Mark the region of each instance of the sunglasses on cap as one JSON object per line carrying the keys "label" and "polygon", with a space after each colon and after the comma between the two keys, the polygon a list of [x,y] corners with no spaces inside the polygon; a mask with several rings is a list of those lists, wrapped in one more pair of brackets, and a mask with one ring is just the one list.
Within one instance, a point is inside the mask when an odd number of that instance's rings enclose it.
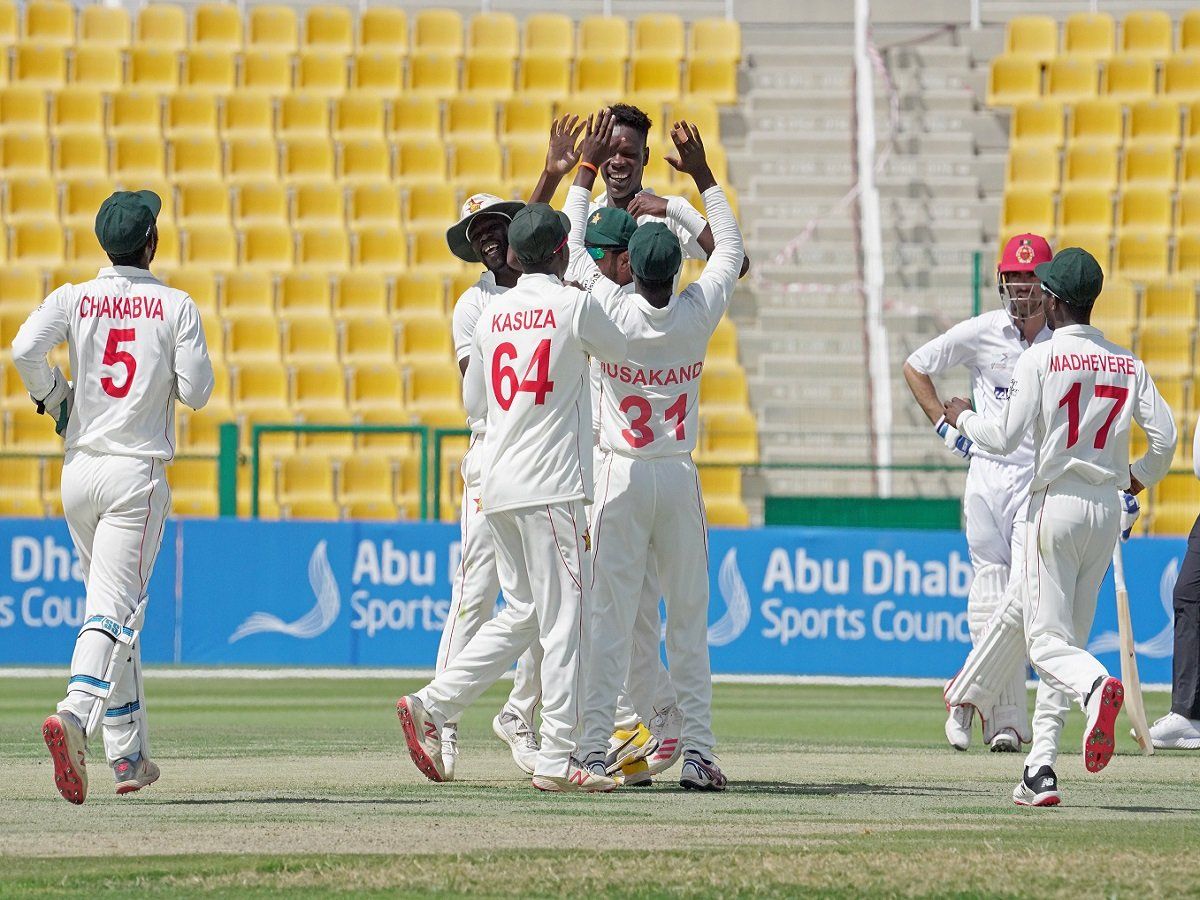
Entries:
{"label": "sunglasses on cap", "polygon": [[621,246],[602,247],[596,246],[590,246],[586,248],[589,255],[596,261],[602,260],[607,252],[618,253],[627,251],[627,247]]}

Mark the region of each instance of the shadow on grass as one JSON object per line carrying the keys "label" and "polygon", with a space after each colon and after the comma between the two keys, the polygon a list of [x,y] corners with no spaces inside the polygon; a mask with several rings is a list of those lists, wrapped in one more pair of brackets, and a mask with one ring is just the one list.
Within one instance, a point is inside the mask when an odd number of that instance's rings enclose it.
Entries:
{"label": "shadow on grass", "polygon": [[299,797],[246,797],[242,798],[184,798],[172,800],[145,800],[138,805],[168,806],[258,804],[278,805],[291,804],[350,805],[410,805],[429,804],[432,800],[418,799],[388,798],[371,799],[355,798]]}
{"label": "shadow on grass", "polygon": [[894,785],[886,785],[863,783],[821,783],[805,784],[786,782],[748,781],[731,781],[728,786],[729,793],[757,794],[787,796],[837,796],[852,795],[875,796],[950,796],[968,794],[989,794],[988,790],[957,787]]}
{"label": "shadow on grass", "polygon": [[1099,806],[1095,808],[1107,811],[1129,813],[1180,814],[1196,814],[1200,813],[1200,808],[1184,808],[1156,807],[1136,805],[1121,806],[1109,805],[1104,806]]}

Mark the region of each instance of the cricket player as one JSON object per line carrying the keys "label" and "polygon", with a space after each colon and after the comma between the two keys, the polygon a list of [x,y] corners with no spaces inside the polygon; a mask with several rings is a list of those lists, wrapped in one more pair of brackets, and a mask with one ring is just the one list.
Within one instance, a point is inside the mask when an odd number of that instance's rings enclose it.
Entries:
{"label": "cricket player", "polygon": [[[1031,748],[1012,798],[1018,805],[1049,806],[1060,802],[1055,765],[1061,732],[1071,700],[1077,700],[1087,715],[1082,744],[1086,770],[1097,773],[1107,765],[1115,748],[1114,720],[1123,702],[1123,688],[1085,648],[1101,584],[1121,529],[1120,490],[1135,494],[1161,480],[1169,470],[1178,437],[1172,416],[1141,360],[1103,337],[1090,323],[1092,308],[1102,290],[1103,274],[1097,261],[1083,249],[1067,248],[1034,270],[1046,295],[1046,315],[1054,336],[1023,354],[1016,366],[1008,403],[996,413],[974,412],[967,400],[956,398],[945,406],[946,421],[975,445],[997,455],[1016,451],[1028,433],[1035,435],[1035,458],[1031,497],[1025,521],[1024,617],[1029,659],[1040,677]],[[1146,455],[1129,465],[1130,419],[1139,423],[1149,440]]]}
{"label": "cricket player", "polygon": [[[57,288],[25,321],[13,342],[13,361],[39,412],[52,416],[56,432],[65,437],[62,494],[65,517],[80,560],[86,589],[85,620],[75,642],[66,696],[43,724],[43,735],[53,762],[56,788],[65,800],[82,805],[88,791],[87,740],[100,731],[119,795],[154,784],[161,772],[150,756],[138,637],[143,624],[148,584],[160,546],[171,497],[164,466],[174,457],[175,401],[199,410],[207,403],[215,382],[197,306],[185,292],[167,287],[148,271],[158,244],[156,221],[162,200],[150,191],[113,193],[101,206],[95,222],[95,234],[112,263],[91,281]],[[65,340],[68,345],[74,385],[46,361],[50,351]]]}
{"label": "cricket player", "polygon": [[617,782],[581,767],[576,756],[582,721],[583,685],[588,648],[583,614],[590,609],[591,564],[585,505],[591,501],[594,485],[588,443],[592,417],[588,389],[588,356],[619,363],[626,356],[627,340],[591,294],[561,284],[568,262],[568,224],[565,216],[542,203],[531,203],[515,215],[509,227],[509,244],[523,271],[515,288],[493,298],[475,330],[464,386],[464,402],[471,416],[487,415],[482,466],[482,507],[495,544],[497,566],[507,606],[483,626],[449,666],[419,693],[399,699],[398,712],[412,758],[422,772],[433,781],[443,781],[439,731],[494,682],[538,636],[543,646],[541,740],[532,785],[543,791],[610,791]]}
{"label": "cricket player", "polygon": [[[711,677],[707,644],[708,594],[707,525],[698,475],[690,454],[696,441],[699,382],[708,343],[726,309],[744,259],[741,235],[725,197],[710,171],[697,128],[677,122],[671,134],[679,156],[669,162],[695,179],[713,223],[716,245],[700,279],[676,296],[673,286],[684,256],[678,238],[661,222],[641,225],[628,243],[629,264],[634,276],[635,294],[622,297],[613,318],[630,339],[628,356],[622,362],[602,364],[600,393],[602,469],[597,478],[597,506],[593,513],[596,557],[593,572],[596,588],[591,619],[593,660],[588,685],[585,734],[581,747],[587,767],[597,775],[607,771],[606,749],[614,721],[615,699],[629,668],[631,638],[640,603],[640,588],[650,560],[660,576],[667,612],[667,654],[683,717],[681,786],[691,789],[724,790],[727,780],[713,758],[714,738],[711,727]],[[581,168],[568,203],[582,205],[590,172]]]}
{"label": "cricket player", "polygon": [[[1028,433],[1012,454],[1004,457],[974,446],[944,421],[942,404],[932,378],[962,365],[970,370],[972,395],[979,410],[997,416],[1007,404],[1010,384],[1017,361],[1027,348],[1049,339],[1042,291],[1033,269],[1052,258],[1047,240],[1035,234],[1020,234],[1007,241],[997,268],[997,286],[1003,307],[962,322],[910,354],[902,370],[911,391],[950,451],[970,460],[963,502],[967,541],[975,573],[967,604],[969,629],[973,644],[978,647],[989,629],[989,623],[1013,598],[1006,594],[1012,570],[1019,571],[1023,531],[1021,527],[1033,475],[1034,439]],[[948,742],[959,751],[969,749],[974,711],[980,710],[984,739],[993,752],[1015,752],[1030,739],[1025,682],[1025,663],[1017,609],[1007,611],[1015,626],[1008,640],[1016,655],[1007,655],[976,689],[992,688],[986,703],[974,693],[948,701],[949,715],[944,728]],[[959,688],[979,679],[967,678],[958,683]]]}
{"label": "cricket player", "polygon": [[[491,534],[481,511],[481,459],[487,424],[483,416],[469,417],[470,444],[461,466],[464,488],[461,513],[461,557],[452,583],[451,604],[440,641],[435,672],[442,672],[493,613],[500,586]],[[477,283],[466,290],[455,304],[452,326],[456,354],[462,374],[466,374],[475,327],[492,298],[516,286],[520,273],[509,266],[507,229],[513,217],[525,204],[482,193],[470,196],[463,204],[460,219],[447,232],[448,247],[458,258],[486,266]],[[518,767],[532,776],[538,748],[537,737],[532,724],[541,689],[538,677],[539,645],[536,641],[518,661],[513,687],[504,708],[493,720],[493,731],[508,747]],[[448,722],[442,730],[442,755],[445,780],[453,780],[458,755],[456,722]]]}

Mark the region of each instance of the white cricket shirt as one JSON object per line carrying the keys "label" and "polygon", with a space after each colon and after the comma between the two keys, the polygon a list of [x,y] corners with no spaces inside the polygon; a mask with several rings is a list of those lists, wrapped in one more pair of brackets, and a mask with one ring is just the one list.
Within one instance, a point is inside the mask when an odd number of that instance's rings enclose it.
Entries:
{"label": "white cricket shirt", "polygon": [[[644,215],[637,218],[638,225],[654,222],[664,223],[679,240],[685,259],[705,259],[707,255],[697,240],[709,222],[682,196],[674,195],[661,195],[668,201],[669,213],[666,217]],[[591,201],[588,211],[589,215],[598,208],[610,205],[607,190]],[[644,188],[639,193],[656,194],[651,188]]]}
{"label": "white cricket shirt", "polygon": [[185,292],[163,284],[146,269],[118,266],[102,268],[94,281],[64,285],[52,292],[22,325],[13,343],[13,360],[30,395],[43,397],[54,385],[46,354],[66,339],[74,385],[74,405],[65,436],[65,449],[85,448],[102,453],[169,460],[174,456],[175,400],[197,410],[206,405],[215,383],[199,313],[193,300]]}
{"label": "white cricket shirt", "polygon": [[627,341],[593,295],[563,285],[558,278],[543,274],[523,274],[513,289],[492,298],[476,326],[464,387],[464,401],[470,416],[487,416],[482,467],[482,509],[487,513],[576,500],[591,502],[593,491],[591,443],[591,408],[588,384],[588,354],[604,361],[618,362],[625,357]]}
{"label": "white cricket shirt", "polygon": [[989,452],[1005,454],[1017,448],[1030,431],[1035,441],[1035,466],[1032,490],[1039,490],[1066,474],[1092,484],[1127,488],[1130,483],[1130,419],[1141,425],[1149,440],[1146,455],[1132,464],[1132,474],[1146,487],[1164,478],[1170,467],[1178,437],[1173,417],[1141,360],[1127,350],[1105,339],[1100,331],[1092,326],[1070,325],[1055,330],[1051,339],[1027,350],[1018,360],[1008,402],[998,416],[966,411],[958,419],[958,430]]}
{"label": "white cricket shirt", "polygon": [[[457,359],[459,363],[470,356],[472,339],[477,322],[493,296],[506,292],[509,289],[497,284],[493,273],[485,270],[480,276],[479,280],[460,296],[454,307],[452,321],[452,335]],[[467,424],[476,436],[482,436],[486,429],[485,417],[473,417],[469,415]]]}
{"label": "white cricket shirt", "polygon": [[[917,371],[930,376],[943,373],[957,366],[964,366],[970,370],[972,395],[975,409],[990,417],[999,417],[1006,404],[1017,361],[1028,348],[1019,329],[1004,310],[997,309],[959,323],[913,352],[906,361]],[[972,449],[972,455],[1021,466],[1032,467],[1034,460],[1034,441],[1030,433],[1011,454],[1006,456],[994,454],[979,445]],[[1052,331],[1045,325],[1034,339],[1034,345],[1049,340]]]}

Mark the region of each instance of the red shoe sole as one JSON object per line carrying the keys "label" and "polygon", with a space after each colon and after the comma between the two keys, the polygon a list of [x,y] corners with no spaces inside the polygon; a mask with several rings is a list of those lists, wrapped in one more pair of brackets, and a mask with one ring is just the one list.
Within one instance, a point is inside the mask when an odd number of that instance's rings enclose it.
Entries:
{"label": "red shoe sole", "polygon": [[440,783],[444,780],[439,773],[435,764],[423,748],[418,736],[414,720],[404,697],[397,702],[397,712],[405,737],[412,761],[422,773],[431,781]]}
{"label": "red shoe sole", "polygon": [[1115,751],[1115,720],[1123,704],[1124,692],[1122,684],[1116,679],[1109,678],[1102,686],[1101,707],[1095,724],[1085,737],[1084,744],[1085,768],[1092,773],[1097,773],[1104,769],[1110,761]]}
{"label": "red shoe sole", "polygon": [[43,727],[43,737],[54,764],[56,788],[64,799],[75,805],[83,805],[86,795],[86,785],[74,766],[67,749],[67,741],[60,721],[57,716],[50,716],[45,721]]}
{"label": "red shoe sole", "polygon": [[1014,801],[1015,805],[1023,807],[1036,807],[1040,808],[1056,806],[1060,804],[1060,797],[1050,797],[1043,800],[1031,803],[1023,803],[1019,801]]}

